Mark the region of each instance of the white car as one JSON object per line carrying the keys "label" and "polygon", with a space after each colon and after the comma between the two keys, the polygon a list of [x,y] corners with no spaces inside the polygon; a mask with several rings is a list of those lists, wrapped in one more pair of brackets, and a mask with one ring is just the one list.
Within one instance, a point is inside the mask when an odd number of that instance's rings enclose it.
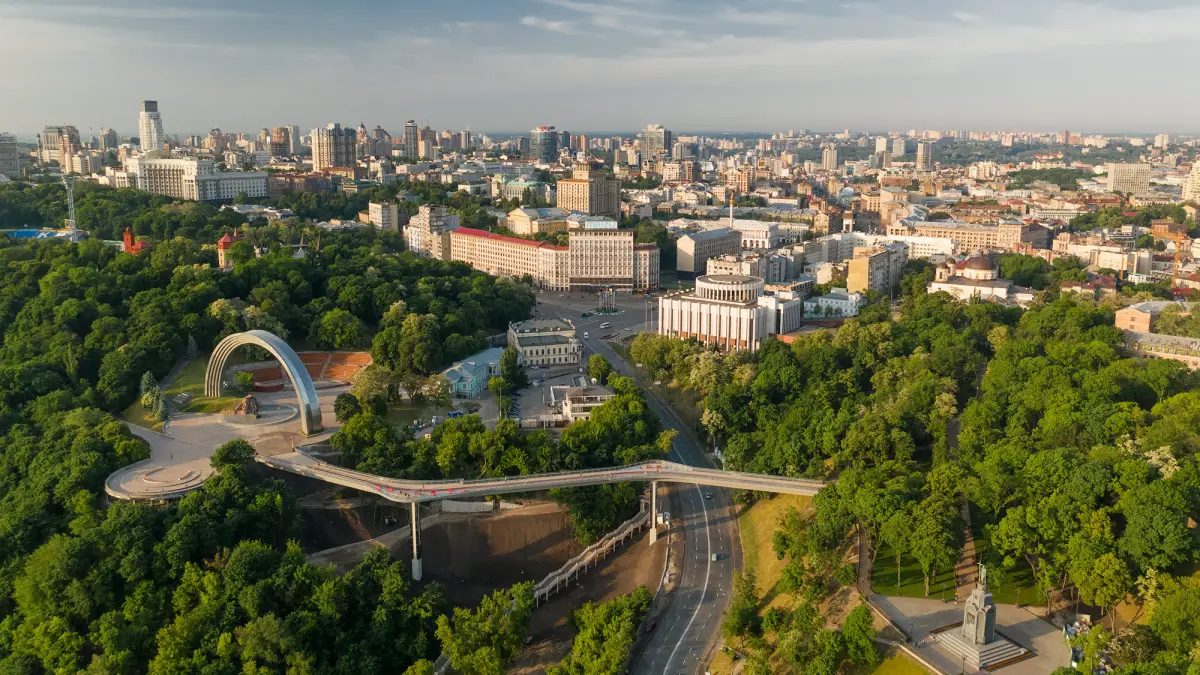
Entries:
{"label": "white car", "polygon": [[583,337],[585,340],[589,338],[589,334],[588,332],[584,332],[583,335]]}

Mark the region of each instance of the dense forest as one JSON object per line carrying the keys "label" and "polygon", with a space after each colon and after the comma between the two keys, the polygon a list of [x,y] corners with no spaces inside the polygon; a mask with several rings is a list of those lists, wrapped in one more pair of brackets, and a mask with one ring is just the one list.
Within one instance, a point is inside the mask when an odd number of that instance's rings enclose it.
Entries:
{"label": "dense forest", "polygon": [[[857,532],[865,535],[870,554],[914,560],[929,581],[955,565],[964,539],[963,504],[971,511],[971,528],[997,583],[1017,574],[1033,580],[1034,602],[1060,608],[1080,603],[1108,616],[1118,603],[1128,602],[1138,621],[1121,626],[1110,615],[1089,646],[1105,643],[1124,673],[1194,674],[1200,649],[1200,540],[1193,522],[1200,514],[1200,378],[1175,361],[1130,358],[1113,323],[1113,306],[1061,297],[1051,289],[1027,310],[984,303],[961,303],[944,294],[926,295],[922,283],[906,283],[902,313],[892,318],[883,307],[870,307],[834,332],[802,336],[790,344],[769,340],[757,354],[722,355],[693,342],[642,334],[634,340],[630,354],[653,375],[703,396],[702,432],[721,448],[727,468],[795,476],[838,478],[815,498],[809,521],[795,513],[777,532],[776,551],[787,562],[783,585],[799,595],[801,609],[855,575],[842,567],[841,553]],[[1072,266],[1034,269],[1010,259],[1004,262],[1049,284],[1071,276]],[[781,636],[775,644],[750,641],[752,660],[772,654],[789,660],[790,643]],[[748,620],[726,635],[760,636],[762,629]],[[799,655],[809,660],[823,648],[809,634]]]}
{"label": "dense forest", "polygon": [[[369,346],[385,315],[402,326],[418,322],[423,330],[407,337],[430,357],[416,366],[423,377],[529,313],[535,301],[526,287],[494,280],[461,264],[426,260],[404,253],[395,234],[368,231],[322,232],[299,255],[289,242],[309,234],[284,228],[251,228],[233,253],[239,262],[231,272],[215,271],[215,250],[183,237],[160,242],[148,253],[129,255],[94,239],[78,244],[54,240],[0,246],[0,459],[5,469],[0,480],[0,614],[0,672],[195,673],[277,672],[337,673],[395,672],[420,659],[436,657],[435,620],[446,607],[436,586],[410,589],[403,566],[375,555],[343,577],[305,564],[303,554],[290,541],[298,524],[292,497],[283,485],[257,472],[249,446],[237,442],[221,449],[212,461],[218,473],[199,490],[167,508],[125,503],[104,506],[103,481],[112,470],[148,456],[148,448],[112,416],[133,401],[144,372],[161,377],[184,352],[190,337],[204,350],[230,332],[263,327],[302,343],[340,348]],[[256,258],[250,240],[263,250]]]}

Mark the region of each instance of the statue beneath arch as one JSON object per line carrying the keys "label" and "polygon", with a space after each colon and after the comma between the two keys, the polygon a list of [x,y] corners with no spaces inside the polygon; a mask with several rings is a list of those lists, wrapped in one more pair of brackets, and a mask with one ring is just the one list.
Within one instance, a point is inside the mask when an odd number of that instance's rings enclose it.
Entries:
{"label": "statue beneath arch", "polygon": [[224,339],[214,348],[206,370],[205,383],[205,396],[216,398],[222,395],[222,375],[227,359],[238,347],[249,344],[264,348],[275,357],[290,380],[297,395],[300,411],[301,432],[306,436],[321,432],[323,428],[320,406],[313,382],[306,368],[296,353],[285,341],[274,334],[263,330],[252,330],[230,335]]}

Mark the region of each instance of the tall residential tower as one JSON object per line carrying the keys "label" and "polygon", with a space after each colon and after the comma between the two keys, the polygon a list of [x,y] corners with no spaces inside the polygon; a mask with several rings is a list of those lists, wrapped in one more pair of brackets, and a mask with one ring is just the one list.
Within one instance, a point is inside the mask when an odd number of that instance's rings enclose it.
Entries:
{"label": "tall residential tower", "polygon": [[158,108],[157,101],[145,100],[142,104],[139,120],[139,130],[140,148],[142,152],[148,152],[154,150],[161,150],[163,145],[164,137],[162,121]]}

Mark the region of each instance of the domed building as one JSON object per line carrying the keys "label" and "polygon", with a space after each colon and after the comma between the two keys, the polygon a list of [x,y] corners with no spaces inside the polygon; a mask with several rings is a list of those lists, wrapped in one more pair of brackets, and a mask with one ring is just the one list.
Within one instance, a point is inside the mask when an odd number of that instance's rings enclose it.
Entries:
{"label": "domed building", "polygon": [[977,298],[981,300],[1009,304],[1023,305],[1033,300],[1033,292],[1029,289],[1013,285],[1011,281],[1000,278],[997,265],[988,257],[981,255],[975,255],[960,261],[949,258],[935,269],[935,278],[928,288],[928,293],[946,292],[962,300],[967,301]]}

